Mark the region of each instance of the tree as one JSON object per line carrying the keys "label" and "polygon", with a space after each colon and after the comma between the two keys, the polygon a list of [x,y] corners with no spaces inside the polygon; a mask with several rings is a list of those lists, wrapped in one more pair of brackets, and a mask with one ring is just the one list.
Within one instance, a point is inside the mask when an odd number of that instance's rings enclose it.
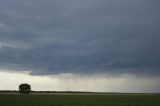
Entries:
{"label": "tree", "polygon": [[20,84],[19,87],[19,92],[22,94],[29,94],[31,91],[31,86],[28,84],[27,84],[23,83],[25,84]]}

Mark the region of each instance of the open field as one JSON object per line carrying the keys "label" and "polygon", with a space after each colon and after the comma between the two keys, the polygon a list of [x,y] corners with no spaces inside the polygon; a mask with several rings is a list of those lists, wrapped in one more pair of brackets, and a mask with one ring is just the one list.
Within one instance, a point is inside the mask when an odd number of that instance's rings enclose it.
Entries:
{"label": "open field", "polygon": [[62,93],[44,94],[39,93],[27,95],[20,95],[17,93],[13,94],[0,94],[0,106],[160,106],[160,95],[158,94],[85,94],[75,93],[71,94],[67,93]]}

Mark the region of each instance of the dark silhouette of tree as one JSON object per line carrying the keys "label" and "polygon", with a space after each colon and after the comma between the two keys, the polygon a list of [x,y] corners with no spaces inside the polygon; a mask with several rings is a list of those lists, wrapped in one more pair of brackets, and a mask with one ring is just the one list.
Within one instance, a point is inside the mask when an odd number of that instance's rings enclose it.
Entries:
{"label": "dark silhouette of tree", "polygon": [[31,91],[31,86],[28,84],[24,84],[26,83],[19,85],[19,92],[22,94],[29,94]]}

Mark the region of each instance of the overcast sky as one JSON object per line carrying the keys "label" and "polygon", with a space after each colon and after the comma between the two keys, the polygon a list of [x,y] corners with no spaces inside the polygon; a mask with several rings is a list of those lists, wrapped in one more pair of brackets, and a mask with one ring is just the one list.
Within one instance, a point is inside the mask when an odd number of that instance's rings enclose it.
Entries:
{"label": "overcast sky", "polygon": [[[152,87],[148,92],[159,92],[160,84],[157,79],[160,77],[160,41],[159,43],[160,35],[160,1],[156,0],[0,0],[0,72],[0,76],[6,76],[5,78],[6,82],[9,82],[8,73],[24,73],[30,77],[50,77],[56,76],[57,80],[61,80],[65,78],[57,77],[61,75],[74,79],[78,78],[78,81],[74,81],[74,83],[79,82],[83,83],[91,79],[94,83],[90,84],[96,86],[94,90],[88,88],[80,89],[76,89],[71,85],[67,90],[81,90],[97,91],[97,84],[102,83],[106,87],[111,86],[106,84],[109,75],[114,80],[122,77],[127,79],[128,81],[125,86],[125,91],[131,91],[146,92],[145,90],[138,88],[141,84],[140,83],[135,90],[130,90],[130,84],[127,90],[127,85],[132,78],[136,83],[136,77],[138,77],[140,81],[148,83],[148,88]],[[113,90],[116,91],[124,91],[119,89],[120,86]],[[85,80],[79,81],[81,77],[87,80]],[[67,82],[63,81],[63,88]],[[107,79],[102,81],[96,79],[103,79],[101,78]],[[85,85],[77,85],[79,88]],[[56,88],[56,90],[66,90],[63,89]],[[98,91],[107,91],[103,89]],[[8,89],[7,87],[0,89]],[[114,83],[118,81],[113,81]]]}

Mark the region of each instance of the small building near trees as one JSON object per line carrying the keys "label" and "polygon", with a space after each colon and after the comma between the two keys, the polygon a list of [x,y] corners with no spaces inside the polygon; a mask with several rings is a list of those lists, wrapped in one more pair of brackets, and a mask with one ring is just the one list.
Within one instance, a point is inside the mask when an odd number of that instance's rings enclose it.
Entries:
{"label": "small building near trees", "polygon": [[31,91],[31,86],[29,84],[23,83],[24,84],[20,84],[19,87],[19,92],[22,94],[29,94]]}

